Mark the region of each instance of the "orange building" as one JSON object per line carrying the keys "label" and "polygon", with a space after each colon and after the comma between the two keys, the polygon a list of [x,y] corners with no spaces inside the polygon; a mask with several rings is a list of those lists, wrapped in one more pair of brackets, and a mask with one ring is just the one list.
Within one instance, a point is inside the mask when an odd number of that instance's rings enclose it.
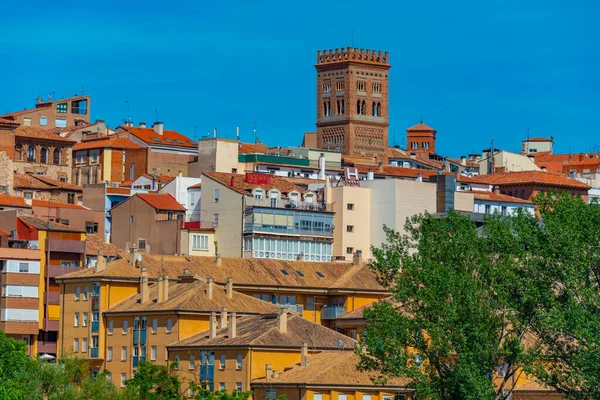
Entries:
{"label": "orange building", "polygon": [[420,123],[411,127],[406,130],[407,134],[407,151],[411,153],[419,153],[428,155],[431,154],[435,154],[436,130],[428,126],[421,121]]}
{"label": "orange building", "polygon": [[49,95],[47,101],[43,101],[41,95],[38,95],[37,103],[33,109],[26,109],[2,115],[0,117],[9,120],[17,122],[25,126],[48,128],[63,128],[80,124],[90,124],[90,96],[75,96],[57,100],[51,100]]}

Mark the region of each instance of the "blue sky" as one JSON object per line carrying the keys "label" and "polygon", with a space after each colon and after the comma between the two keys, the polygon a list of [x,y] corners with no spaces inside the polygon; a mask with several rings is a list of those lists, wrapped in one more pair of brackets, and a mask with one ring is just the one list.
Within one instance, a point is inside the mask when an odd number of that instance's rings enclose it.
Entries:
{"label": "blue sky", "polygon": [[554,136],[558,152],[586,152],[600,144],[595,118],[600,106],[599,2],[574,0],[400,1],[160,1],[39,1],[5,3],[0,28],[0,113],[32,107],[38,93],[60,97],[80,91],[83,82],[85,92],[92,95],[92,119],[105,119],[112,128],[121,123],[127,115],[125,100],[129,100],[132,122],[154,122],[156,108],[167,129],[175,129],[191,137],[204,135],[216,126],[222,135],[232,136],[239,125],[243,141],[253,141],[253,120],[257,118],[260,140],[271,145],[299,145],[304,131],[315,131],[315,63],[317,50],[351,46],[353,28],[355,47],[390,51],[390,144],[404,145],[406,128],[422,120],[438,130],[438,153],[451,156],[480,151],[494,139],[498,148],[516,151],[530,126],[532,136]]}

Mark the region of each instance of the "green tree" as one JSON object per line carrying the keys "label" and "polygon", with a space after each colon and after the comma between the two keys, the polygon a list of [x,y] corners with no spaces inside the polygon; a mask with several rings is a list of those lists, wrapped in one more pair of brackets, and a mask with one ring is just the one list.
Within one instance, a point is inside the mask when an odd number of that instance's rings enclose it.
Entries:
{"label": "green tree", "polygon": [[[484,231],[480,233],[470,218],[451,211],[446,217],[439,218],[426,214],[409,219],[405,227],[407,234],[402,235],[384,226],[387,240],[380,248],[372,248],[375,260],[372,267],[380,283],[392,293],[392,299],[375,304],[364,313],[368,322],[358,350],[362,354],[360,368],[380,371],[383,379],[390,377],[406,377],[417,399],[501,399],[514,388],[511,383],[522,367],[529,365],[528,351],[523,344],[526,338],[527,324],[519,321],[510,303],[510,293],[515,290],[512,278],[515,273],[514,261],[498,252],[497,246],[513,247],[515,240],[505,241],[506,225],[498,217],[489,221]],[[504,376],[495,386],[493,380],[500,364]]]}
{"label": "green tree", "polygon": [[138,400],[173,400],[185,398],[181,393],[181,382],[175,372],[177,368],[177,363],[173,363],[167,366],[156,365],[149,362],[141,362],[134,377],[126,382],[126,387],[123,394],[125,399]]}
{"label": "green tree", "polygon": [[[252,395],[252,391],[239,391],[235,390],[229,394],[226,390],[221,390],[213,392],[198,385],[193,384],[189,387],[194,390],[194,399],[199,400],[248,400]],[[281,400],[286,400],[284,399],[278,399]]]}

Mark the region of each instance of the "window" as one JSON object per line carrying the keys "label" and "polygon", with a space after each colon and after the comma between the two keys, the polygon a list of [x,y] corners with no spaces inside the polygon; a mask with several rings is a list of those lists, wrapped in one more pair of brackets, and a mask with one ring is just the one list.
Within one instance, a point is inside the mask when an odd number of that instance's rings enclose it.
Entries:
{"label": "window", "polygon": [[219,369],[221,370],[225,370],[226,362],[226,355],[224,354],[220,354],[220,362]]}
{"label": "window", "polygon": [[153,319],[152,322],[152,333],[155,334],[157,333],[157,319]]}
{"label": "window", "polygon": [[491,210],[491,206],[489,205],[485,205],[485,214],[490,214]]}
{"label": "window", "polygon": [[53,152],[53,164],[57,165],[61,165],[62,163],[62,154],[61,149],[55,148]]}
{"label": "window", "polygon": [[26,126],[31,126],[31,118],[25,117],[23,121],[23,125]]}
{"label": "window", "polygon": [[135,218],[132,214],[130,217],[130,223],[134,223],[135,222]]}
{"label": "window", "polygon": [[242,390],[242,382],[236,382],[236,388],[235,390],[239,392],[243,391]]}
{"label": "window", "polygon": [[40,163],[47,164],[48,162],[48,160],[49,152],[47,148],[43,147],[41,150],[40,155]]}
{"label": "window", "polygon": [[174,213],[172,212],[174,211],[168,211],[167,214],[168,220],[173,220]]}
{"label": "window", "polygon": [[175,355],[174,358],[174,368],[177,370],[179,370],[180,359],[179,355]]}
{"label": "window", "polygon": [[82,352],[86,353],[88,348],[88,340],[87,338],[83,338],[82,341]]}
{"label": "window", "polygon": [[343,91],[344,89],[344,81],[342,80],[337,80],[336,83],[336,90],[339,91]]}
{"label": "window", "polygon": [[121,361],[126,361],[127,359],[127,346],[122,346]]}
{"label": "window", "polygon": [[[272,389],[267,389],[266,392],[265,396],[266,400],[272,400],[276,399],[277,395],[276,394],[276,390]],[[316,393],[315,395],[315,400],[317,400],[316,396],[318,395]],[[321,400],[320,398],[319,400]]]}
{"label": "window", "polygon": [[27,161],[31,162],[35,162],[36,160],[36,150],[35,146],[31,145],[28,146],[27,157]]}
{"label": "window", "polygon": [[254,193],[254,198],[258,200],[262,200],[264,196],[264,192],[261,190],[255,190]]}
{"label": "window", "polygon": [[502,206],[501,208],[501,212],[503,216],[506,216],[507,214],[507,206]]}
{"label": "window", "polygon": [[47,117],[41,116],[40,119],[40,126],[47,126]]}
{"label": "window", "polygon": [[219,201],[219,189],[214,189],[213,191],[213,195],[214,203],[218,203]]}
{"label": "window", "polygon": [[172,331],[172,319],[167,319],[166,322],[166,331],[167,333],[171,333]]}
{"label": "window", "polygon": [[107,326],[108,334],[111,335],[113,334],[113,320],[109,320],[108,323],[108,328]]}
{"label": "window", "polygon": [[338,393],[338,395],[337,400],[347,400],[347,395],[342,393]]}
{"label": "window", "polygon": [[361,80],[362,81],[357,81],[357,90],[359,91],[363,91],[363,93],[366,89],[366,82]]}
{"label": "window", "polygon": [[151,361],[156,361],[157,353],[157,347],[155,346],[151,346]]}
{"label": "window", "polygon": [[363,394],[362,396],[362,400],[371,400],[371,395],[369,394]]}
{"label": "window", "polygon": [[89,290],[88,286],[85,286],[84,289],[84,293],[83,300],[86,301],[88,300]]}
{"label": "window", "polygon": [[90,152],[91,156],[91,162],[95,164],[96,163],[98,163],[98,152],[97,150]]}
{"label": "window", "polygon": [[213,214],[213,227],[217,227],[218,225],[219,219],[219,215],[220,214],[217,213]]}
{"label": "window", "polygon": [[68,107],[68,103],[66,102],[62,102],[64,103],[58,103],[56,106],[56,112],[61,113],[67,113]]}
{"label": "window", "polygon": [[354,232],[354,226],[352,225],[347,225],[347,232]]}
{"label": "window", "polygon": [[123,320],[122,323],[122,334],[125,335],[127,334],[128,328],[128,320]]}
{"label": "window", "polygon": [[237,370],[241,370],[242,368],[242,362],[243,358],[242,354],[237,354],[236,361],[236,368]]}
{"label": "window", "polygon": [[225,389],[225,384],[224,382],[220,382],[219,385],[219,390],[224,391]]}
{"label": "window", "polygon": [[330,93],[331,91],[331,83],[328,81],[323,83],[323,93]]}
{"label": "window", "polygon": [[79,352],[79,339],[77,338],[75,338],[73,344],[73,352],[75,353]]}
{"label": "window", "polygon": [[80,299],[81,288],[80,287],[76,287],[75,290],[75,301],[79,301]]}
{"label": "window", "polygon": [[77,313],[74,313],[74,326],[77,327],[79,326],[79,316],[80,316],[79,312],[75,312]]}
{"label": "window", "polygon": [[86,232],[89,234],[93,234],[98,232],[98,223],[92,222],[86,222]]}
{"label": "window", "polygon": [[354,250],[353,251],[353,247],[347,247],[346,250],[346,254],[353,254]]}
{"label": "window", "polygon": [[313,398],[315,400],[322,400],[323,398],[322,394],[320,393],[314,393]]}
{"label": "window", "polygon": [[113,348],[111,347],[107,347],[107,361],[112,361]]}
{"label": "window", "polygon": [[126,373],[121,373],[121,387],[125,387],[126,385]]}
{"label": "window", "polygon": [[373,83],[373,93],[380,93],[381,88],[381,84],[379,83]]}
{"label": "window", "polygon": [[195,234],[193,235],[192,236],[192,249],[195,250],[208,250],[208,235],[199,235]]}
{"label": "window", "polygon": [[56,118],[55,121],[55,127],[62,128],[63,128],[67,126],[67,120],[63,118]]}
{"label": "window", "polygon": [[130,167],[130,180],[134,180],[135,176],[135,174],[134,163],[132,163]]}
{"label": "window", "polygon": [[348,203],[347,206],[347,210],[354,210],[354,204],[352,203]]}
{"label": "window", "polygon": [[67,196],[67,202],[70,204],[74,204],[75,202],[75,194],[73,193],[68,193]]}
{"label": "window", "polygon": [[[373,102],[372,105],[372,115],[375,116],[380,116],[381,114],[381,105],[382,104]],[[424,147],[426,148],[430,147],[428,143],[425,143]]]}
{"label": "window", "polygon": [[277,198],[270,198],[271,207],[277,207]]}
{"label": "window", "polygon": [[89,314],[88,312],[83,312],[83,321],[82,325],[85,327],[86,326],[88,326],[88,322]]}

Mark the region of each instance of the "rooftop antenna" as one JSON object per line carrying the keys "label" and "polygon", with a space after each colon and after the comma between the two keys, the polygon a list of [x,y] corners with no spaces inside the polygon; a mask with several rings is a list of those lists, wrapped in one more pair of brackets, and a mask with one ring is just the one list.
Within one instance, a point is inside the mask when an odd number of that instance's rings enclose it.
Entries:
{"label": "rooftop antenna", "polygon": [[84,83],[82,80],[80,92],[83,97],[84,94]]}
{"label": "rooftop antenna", "polygon": [[198,138],[196,132],[198,127],[197,126],[193,126],[194,132],[194,140],[198,140]]}
{"label": "rooftop antenna", "polygon": [[423,105],[421,105],[420,121],[420,123],[423,123]]}
{"label": "rooftop antenna", "polygon": [[259,139],[257,131],[257,120],[255,119],[253,120],[254,126],[254,132],[255,140],[255,144],[258,144],[260,142]]}
{"label": "rooftop antenna", "polygon": [[130,117],[130,107],[129,100],[125,100],[124,102],[126,103],[127,107],[127,118],[126,122],[128,126],[131,120]]}
{"label": "rooftop antenna", "polygon": [[154,110],[155,114],[155,118],[157,118],[154,120],[158,122],[159,120],[159,113],[158,109],[156,109]]}

